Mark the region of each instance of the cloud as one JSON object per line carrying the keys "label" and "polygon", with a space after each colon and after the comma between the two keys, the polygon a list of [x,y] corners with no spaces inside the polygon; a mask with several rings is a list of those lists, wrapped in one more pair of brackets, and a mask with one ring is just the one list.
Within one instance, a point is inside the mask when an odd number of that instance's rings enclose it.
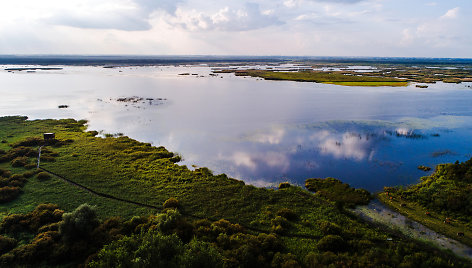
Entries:
{"label": "cloud", "polygon": [[333,3],[350,4],[354,4],[365,1],[367,0],[311,0],[309,1],[320,2]]}
{"label": "cloud", "polygon": [[145,11],[146,10],[151,12],[157,10],[161,9],[171,14],[175,13],[176,10],[179,3],[183,3],[185,1],[183,0],[134,0],[135,4],[137,4],[141,9]]}
{"label": "cloud", "polygon": [[409,47],[417,45],[426,46],[430,48],[441,49],[456,47],[460,47],[467,42],[466,40],[471,38],[470,32],[464,31],[464,23],[467,19],[460,15],[460,8],[456,7],[447,11],[442,16],[420,22],[416,27],[411,27],[402,29],[400,45],[405,47]]}
{"label": "cloud", "polygon": [[370,150],[371,142],[366,137],[362,137],[360,134],[350,133],[345,133],[342,137],[340,141],[334,138],[329,138],[325,140],[320,142],[319,148],[323,154],[330,154],[336,158],[340,158],[353,159],[359,161],[363,160],[370,154]]}
{"label": "cloud", "polygon": [[46,22],[52,24],[79,28],[94,29],[112,29],[128,31],[140,31],[152,29],[152,27],[149,21],[152,14],[157,11],[161,10],[173,15],[179,3],[183,2],[183,0],[165,0],[161,1],[145,0],[119,1],[103,1],[99,3],[90,0],[81,2],[73,1],[65,5],[59,5],[53,14],[45,19]]}
{"label": "cloud", "polygon": [[226,7],[219,10],[215,13],[210,15],[195,11],[196,10],[188,11],[181,9],[177,9],[176,16],[170,19],[170,23],[173,25],[177,25],[187,30],[196,31],[207,30],[230,31],[248,31],[268,27],[274,25],[280,25],[284,23],[273,15],[274,11],[267,10],[261,11],[259,4],[253,3],[246,3],[243,9],[233,9]]}
{"label": "cloud", "polygon": [[280,144],[283,139],[285,135],[285,129],[281,128],[274,128],[268,133],[258,133],[252,136],[253,137],[248,137],[248,139],[254,142],[269,144]]}
{"label": "cloud", "polygon": [[441,19],[453,19],[458,17],[458,15],[460,8],[458,7],[451,9],[446,12],[442,17],[441,15]]}

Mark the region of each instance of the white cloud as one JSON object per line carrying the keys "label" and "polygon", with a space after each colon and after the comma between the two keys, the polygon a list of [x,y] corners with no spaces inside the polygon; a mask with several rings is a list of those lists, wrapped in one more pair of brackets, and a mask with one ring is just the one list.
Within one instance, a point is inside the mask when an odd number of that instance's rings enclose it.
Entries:
{"label": "white cloud", "polygon": [[78,0],[70,0],[65,4],[61,4],[54,6],[54,10],[51,15],[43,19],[50,24],[74,27],[78,28],[105,29],[113,29],[129,31],[137,31],[148,30],[152,27],[149,21],[151,16],[155,11],[162,10],[172,14],[177,10],[177,6],[183,0],[165,0],[161,1],[145,0],[123,0],[113,1],[107,0],[99,2],[90,0],[76,1]]}
{"label": "white cloud", "polygon": [[442,17],[441,15],[441,19],[452,19],[457,18],[460,8],[458,7],[451,9],[446,12]]}
{"label": "white cloud", "polygon": [[330,154],[336,158],[340,158],[353,159],[359,161],[363,160],[370,154],[369,147],[371,143],[369,140],[359,134],[349,133],[344,133],[340,141],[334,138],[329,138],[321,141],[319,146],[322,153],[326,154]]}
{"label": "white cloud", "polygon": [[280,144],[284,137],[286,132],[285,129],[281,128],[274,128],[268,133],[260,133],[256,134],[251,137],[249,137],[249,140],[260,143],[271,144]]}
{"label": "white cloud", "polygon": [[175,16],[170,18],[169,22],[173,25],[179,26],[185,29],[193,31],[206,30],[229,31],[248,31],[263,28],[270,26],[283,24],[283,22],[273,15],[273,11],[267,10],[261,11],[259,4],[251,3],[246,3],[243,9],[234,9],[225,7],[212,14],[207,14],[193,10],[190,11],[182,9],[177,9]]}
{"label": "white cloud", "polygon": [[[469,45],[472,41],[472,34],[469,28],[470,19],[464,15],[471,12],[472,4],[467,1],[453,0],[444,3],[433,0],[421,0],[408,3],[409,10],[394,0],[259,0],[249,4],[244,1],[188,0],[46,0],[39,1],[26,0],[3,1],[0,10],[0,53],[11,53],[130,54],[216,54],[273,55],[370,56],[427,56],[472,57]],[[425,12],[416,12],[421,8],[426,8]]]}

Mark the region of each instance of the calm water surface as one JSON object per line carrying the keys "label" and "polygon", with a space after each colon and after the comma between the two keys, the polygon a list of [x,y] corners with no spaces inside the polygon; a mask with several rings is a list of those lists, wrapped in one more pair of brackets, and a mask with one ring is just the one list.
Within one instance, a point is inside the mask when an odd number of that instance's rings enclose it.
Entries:
{"label": "calm water surface", "polygon": [[[374,191],[386,186],[415,183],[426,173],[417,169],[418,165],[434,166],[439,163],[468,160],[472,153],[472,84],[433,84],[423,90],[412,85],[400,88],[382,87],[353,87],[284,81],[266,81],[255,78],[236,77],[232,74],[209,75],[212,69],[204,66],[127,67],[108,69],[100,67],[81,67],[65,66],[63,70],[27,72],[8,72],[0,68],[0,115],[26,115],[31,118],[72,118],[89,120],[89,128],[107,133],[122,133],[138,140],[164,146],[184,157],[182,164],[208,167],[216,173],[224,173],[255,185],[268,186],[284,181],[302,184],[307,177],[336,177],[355,186]],[[137,102],[120,102],[117,98],[140,96],[145,99]],[[69,105],[68,109],[59,109],[57,105]]]}

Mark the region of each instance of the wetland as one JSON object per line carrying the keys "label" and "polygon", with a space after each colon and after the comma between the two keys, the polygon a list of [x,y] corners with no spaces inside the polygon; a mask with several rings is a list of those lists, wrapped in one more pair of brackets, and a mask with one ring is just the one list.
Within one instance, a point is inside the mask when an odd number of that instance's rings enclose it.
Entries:
{"label": "wetland", "polygon": [[[241,62],[182,65],[120,66],[6,66],[0,76],[2,84],[0,106],[0,200],[1,264],[114,266],[118,264],[137,265],[156,261],[162,265],[228,267],[299,267],[349,266],[354,267],[419,267],[469,266],[469,262],[443,249],[450,249],[457,255],[470,259],[469,199],[459,198],[470,191],[470,161],[459,163],[471,159],[472,113],[469,106],[472,97],[467,68],[460,66],[417,67],[407,66],[407,73],[390,76],[379,73],[392,67],[377,65],[252,62]],[[172,245],[173,255],[154,259],[141,249],[146,245]],[[442,72],[447,76],[456,71],[454,79],[427,80],[431,70]],[[405,217],[372,200],[372,191],[385,204],[409,217]],[[54,139],[44,142],[41,135],[46,132],[57,133]],[[163,248],[148,248],[154,254],[164,254]],[[412,72],[421,72],[422,78],[408,79]],[[116,259],[125,247],[129,255]],[[86,225],[73,225],[80,218]],[[42,163],[36,170],[36,156]],[[463,245],[442,235],[461,241]]]}

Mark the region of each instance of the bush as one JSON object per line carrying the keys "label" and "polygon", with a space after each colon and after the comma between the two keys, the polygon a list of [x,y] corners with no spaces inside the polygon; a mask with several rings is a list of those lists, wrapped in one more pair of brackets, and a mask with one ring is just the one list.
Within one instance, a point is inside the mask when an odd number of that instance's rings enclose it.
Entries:
{"label": "bush", "polygon": [[33,169],[37,167],[37,164],[35,163],[31,163],[27,164],[23,167],[26,169]]}
{"label": "bush", "polygon": [[64,213],[62,216],[62,220],[59,226],[59,231],[65,241],[70,241],[87,239],[95,228],[99,225],[99,221],[97,215],[95,211],[92,207],[87,204],[83,204],[78,207],[71,213]]}
{"label": "bush", "polygon": [[2,177],[9,178],[11,176],[11,172],[9,170],[1,169],[0,167],[0,176]]}
{"label": "bush", "polygon": [[29,160],[28,157],[24,156],[20,157],[18,157],[14,158],[11,162],[12,167],[23,167],[28,164]]}
{"label": "bush", "polygon": [[17,242],[15,239],[3,236],[0,235],[0,255],[1,255],[9,251],[15,247],[17,243]]}
{"label": "bush", "polygon": [[11,146],[15,148],[18,147],[23,146],[28,147],[39,146],[43,144],[43,139],[38,137],[29,137],[24,140],[18,142],[12,145],[14,146]]}
{"label": "bush", "polygon": [[272,262],[272,267],[291,267],[289,268],[301,267],[296,259],[296,256],[290,253],[285,254],[278,252],[274,255]]}
{"label": "bush", "polygon": [[97,131],[89,131],[86,133],[90,136],[94,137],[98,135],[100,133]]}
{"label": "bush", "polygon": [[167,234],[176,233],[180,239],[186,242],[190,241],[193,235],[193,225],[189,224],[176,209],[169,209],[162,213],[157,215],[157,226],[162,233]]}
{"label": "bush", "polygon": [[0,177],[0,187],[9,186],[10,184],[10,180],[6,178]]}
{"label": "bush", "polygon": [[346,248],[347,244],[341,236],[337,235],[326,235],[318,241],[317,246],[318,249],[322,251],[328,251],[337,252],[344,251]]}
{"label": "bush", "polygon": [[88,264],[89,267],[223,267],[223,262],[222,257],[216,249],[208,243],[192,240],[189,244],[185,245],[175,234],[167,236],[155,231],[150,231],[138,235],[134,235],[130,237],[125,237],[106,246],[100,251],[96,259]]}
{"label": "bush", "polygon": [[28,171],[23,173],[23,175],[22,173],[23,177],[27,178],[31,178],[32,177],[36,174],[37,174],[39,170],[35,169],[35,170]]}
{"label": "bush", "polygon": [[47,172],[43,172],[45,171],[38,173],[37,175],[37,179],[40,179],[38,180],[43,181],[51,178],[52,176]]}
{"label": "bush", "polygon": [[336,207],[341,209],[345,206],[353,207],[357,205],[364,205],[368,204],[372,197],[370,193],[363,189],[356,189],[349,186],[349,184],[342,183],[341,181],[334,178],[328,178],[322,179],[317,178],[313,179],[307,179],[305,182],[305,187],[310,191],[315,192],[315,194],[319,196],[327,199],[336,203]]}
{"label": "bush", "polygon": [[19,187],[9,186],[5,186],[1,188],[0,189],[0,203],[3,203],[11,201],[15,199],[19,195],[21,191]]}
{"label": "bush", "polygon": [[297,219],[298,217],[298,216],[293,210],[286,208],[281,208],[283,209],[279,209],[276,214],[288,220],[293,221]]}
{"label": "bush", "polygon": [[8,233],[29,232],[36,232],[41,227],[52,223],[56,223],[61,220],[63,211],[58,209],[57,205],[51,204],[39,204],[32,212],[25,214],[12,214],[4,217],[1,223],[0,227],[0,231]]}
{"label": "bush", "polygon": [[338,225],[337,224],[326,221],[320,221],[318,223],[321,230],[325,235],[340,235],[341,233],[341,227]]}
{"label": "bush", "polygon": [[23,175],[17,174],[13,174],[9,179],[9,184],[10,186],[23,187],[26,182],[27,181]]}
{"label": "bush", "polygon": [[288,188],[291,186],[289,182],[281,182],[279,185],[279,189],[283,189]]}
{"label": "bush", "polygon": [[172,197],[168,199],[164,202],[163,207],[165,208],[163,209],[172,208],[179,208],[180,204],[179,206],[179,201],[176,199]]}
{"label": "bush", "polygon": [[50,155],[41,155],[40,160],[46,162],[53,162],[55,161],[55,157]]}

